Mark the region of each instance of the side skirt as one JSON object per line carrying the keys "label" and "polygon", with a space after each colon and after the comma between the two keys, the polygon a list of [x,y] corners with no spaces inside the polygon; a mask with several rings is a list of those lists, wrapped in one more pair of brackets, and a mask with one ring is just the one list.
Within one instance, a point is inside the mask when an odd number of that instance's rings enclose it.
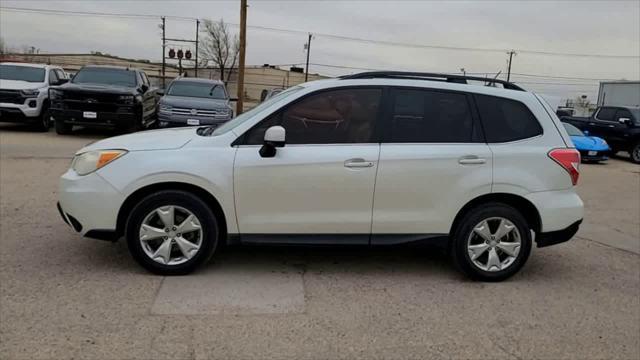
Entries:
{"label": "side skirt", "polygon": [[441,246],[446,247],[448,240],[448,234],[340,234],[229,234],[227,238],[227,243],[231,245],[236,244],[251,245],[249,244],[264,245],[360,245],[382,246],[420,243],[420,244]]}

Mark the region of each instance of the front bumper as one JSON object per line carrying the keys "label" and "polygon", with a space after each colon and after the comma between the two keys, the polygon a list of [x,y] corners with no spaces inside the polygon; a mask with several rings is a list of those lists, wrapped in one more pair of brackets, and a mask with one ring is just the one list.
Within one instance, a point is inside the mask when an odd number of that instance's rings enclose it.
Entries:
{"label": "front bumper", "polygon": [[610,152],[609,148],[606,150],[589,151],[583,150],[579,150],[582,162],[583,161],[603,161],[608,160]]}
{"label": "front bumper", "polygon": [[39,120],[39,118],[41,107],[40,103],[34,98],[29,101],[36,101],[36,107],[30,107],[24,103],[24,105],[12,104],[0,103],[0,122],[34,122]]}
{"label": "front bumper", "polygon": [[[210,125],[219,125],[231,120],[232,116],[224,117],[216,117],[192,116],[188,116],[172,114],[170,115],[162,111],[158,111],[158,120],[161,124],[165,124],[169,126],[187,126]],[[198,120],[200,124],[189,124],[188,120]]]}
{"label": "front bumper", "polygon": [[94,234],[102,235],[108,233],[115,234],[118,212],[124,200],[124,196],[98,174],[95,172],[84,176],[80,176],[70,169],[60,178],[59,187],[59,198],[58,209],[64,221],[68,223],[75,231],[87,237],[104,238]]}
{"label": "front bumper", "polygon": [[124,113],[104,112],[96,112],[96,118],[86,118],[84,112],[79,110],[55,109],[50,109],[51,117],[56,121],[60,121],[69,124],[99,127],[110,127],[127,126],[133,124],[140,118],[135,112]]}

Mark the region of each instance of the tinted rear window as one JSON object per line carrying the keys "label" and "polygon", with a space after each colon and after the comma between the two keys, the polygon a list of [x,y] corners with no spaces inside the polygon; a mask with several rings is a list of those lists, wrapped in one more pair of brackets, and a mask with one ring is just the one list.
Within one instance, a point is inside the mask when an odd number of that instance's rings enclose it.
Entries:
{"label": "tinted rear window", "polygon": [[484,129],[487,142],[491,143],[515,141],[532,137],[542,134],[542,129],[536,118],[531,112],[523,103],[509,99],[483,95],[476,95],[476,101]]}
{"label": "tinted rear window", "polygon": [[472,141],[473,129],[473,120],[467,98],[464,94],[408,89],[394,89],[391,137],[391,142],[446,143],[464,143]]}

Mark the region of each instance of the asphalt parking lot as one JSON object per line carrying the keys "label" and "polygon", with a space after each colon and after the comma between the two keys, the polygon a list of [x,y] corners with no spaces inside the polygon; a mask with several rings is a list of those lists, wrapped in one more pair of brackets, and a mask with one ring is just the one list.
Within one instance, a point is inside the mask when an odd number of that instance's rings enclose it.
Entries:
{"label": "asphalt parking lot", "polygon": [[430,249],[397,248],[371,249],[234,248],[226,250],[204,269],[190,276],[165,278],[149,274],[133,262],[123,242],[111,243],[81,238],[62,222],[55,207],[58,176],[68,168],[73,151],[106,135],[87,131],[69,136],[31,132],[19,126],[0,123],[0,359],[127,358],[143,359],[362,358],[593,359],[597,358],[640,359],[640,167],[620,157],[599,165],[583,165],[578,190],[586,205],[585,222],[577,236],[566,244],[535,250],[522,272],[505,282],[495,284],[471,282],[455,271],[446,258]]}

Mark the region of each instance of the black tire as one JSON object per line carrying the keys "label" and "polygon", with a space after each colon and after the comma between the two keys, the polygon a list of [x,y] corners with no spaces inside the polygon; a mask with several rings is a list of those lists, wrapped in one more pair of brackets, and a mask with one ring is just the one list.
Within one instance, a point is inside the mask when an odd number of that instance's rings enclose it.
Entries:
{"label": "black tire", "polygon": [[[530,228],[527,222],[519,211],[508,205],[500,203],[488,203],[477,207],[466,213],[453,231],[453,236],[451,240],[451,254],[453,262],[457,268],[472,279],[482,281],[496,282],[504,280],[510,277],[519,271],[525,264],[530,254],[532,245],[531,233]],[[515,258],[506,269],[495,271],[487,271],[480,268],[474,264],[469,255],[469,251],[467,248],[467,242],[475,226],[484,220],[492,217],[500,217],[509,220],[517,229],[520,235],[521,246],[519,252]]]}
{"label": "black tire", "polygon": [[68,124],[61,120],[55,120],[55,129],[57,134],[62,135],[66,135],[71,133],[73,128],[73,124]]}
{"label": "black tire", "polygon": [[[214,214],[204,201],[189,192],[176,190],[167,190],[154,193],[144,198],[131,212],[126,223],[125,234],[129,250],[133,258],[146,269],[154,273],[162,275],[183,275],[191,272],[210,259],[215,251],[220,237],[218,224]],[[145,217],[158,208],[171,205],[182,207],[195,215],[200,222],[202,233],[202,242],[196,254],[188,260],[180,264],[172,265],[162,264],[149,257],[145,252],[139,240],[139,232]]]}
{"label": "black tire", "polygon": [[633,145],[629,151],[631,159],[631,161],[637,164],[640,164],[640,141]]}
{"label": "black tire", "polygon": [[50,128],[51,125],[49,108],[45,105],[41,110],[41,114],[38,119],[36,123],[33,124],[33,128],[35,131],[44,132],[48,132]]}

